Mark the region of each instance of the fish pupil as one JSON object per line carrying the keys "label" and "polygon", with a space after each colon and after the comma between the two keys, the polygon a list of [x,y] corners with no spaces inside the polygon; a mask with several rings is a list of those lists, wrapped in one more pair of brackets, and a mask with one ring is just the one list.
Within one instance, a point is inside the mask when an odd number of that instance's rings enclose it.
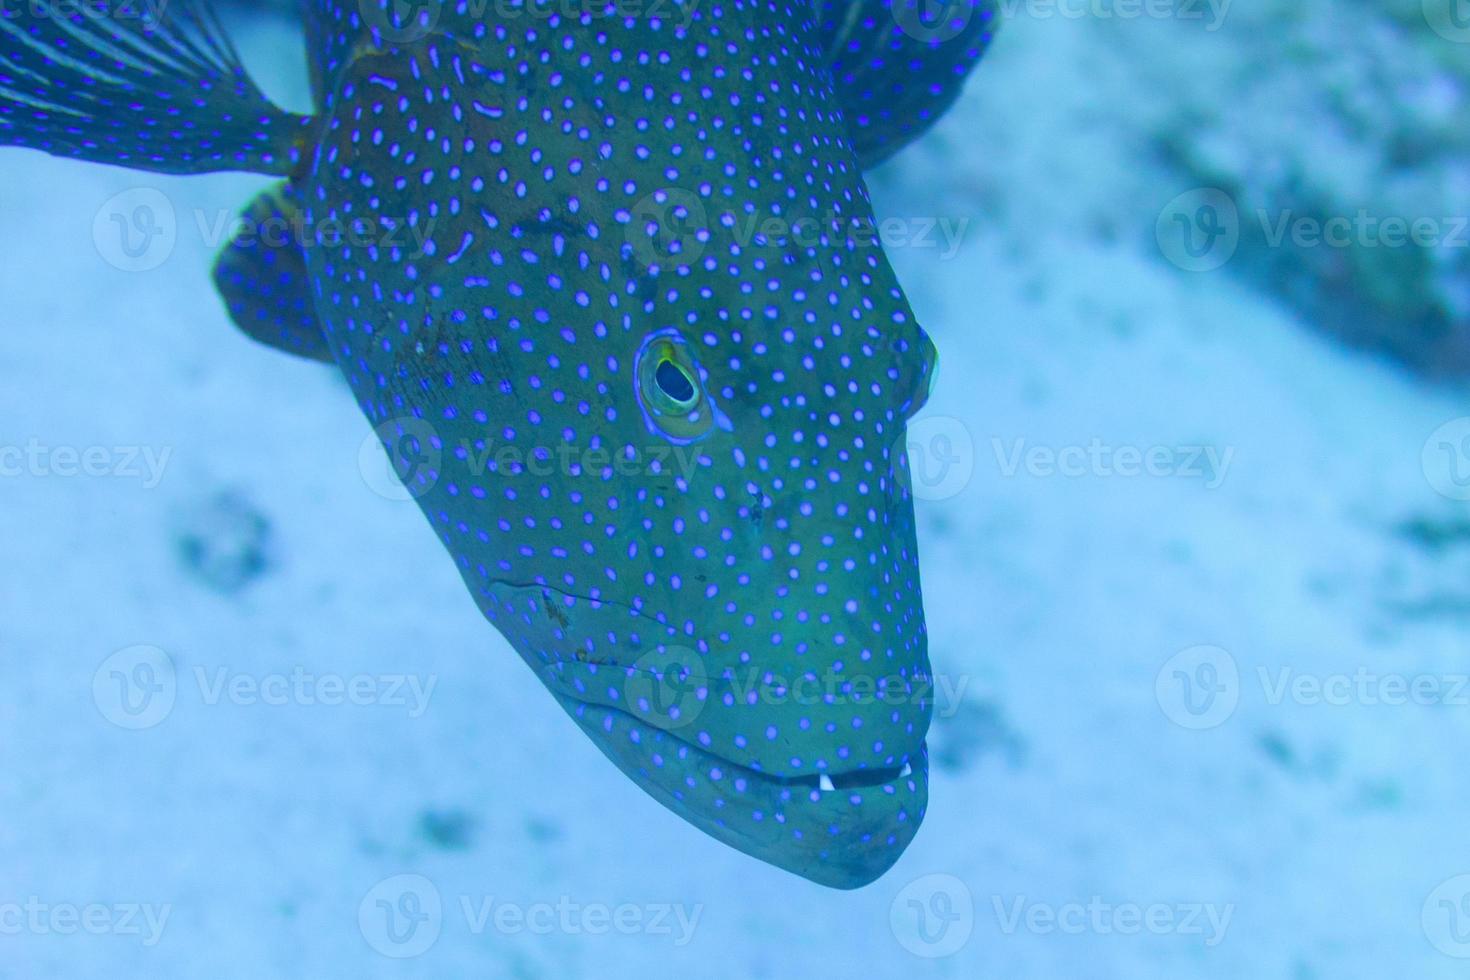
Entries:
{"label": "fish pupil", "polygon": [[684,405],[694,401],[695,390],[692,380],[681,366],[670,360],[663,360],[658,365],[655,372],[655,381],[662,393],[679,405]]}

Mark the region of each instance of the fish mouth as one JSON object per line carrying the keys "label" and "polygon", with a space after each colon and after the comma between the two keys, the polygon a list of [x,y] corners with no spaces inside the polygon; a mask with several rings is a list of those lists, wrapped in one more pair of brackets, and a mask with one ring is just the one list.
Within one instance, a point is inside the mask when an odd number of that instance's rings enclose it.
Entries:
{"label": "fish mouth", "polygon": [[[666,729],[654,727],[631,711],[553,690],[552,694],[605,755],[648,794],[679,816],[727,844],[754,857],[828,887],[851,890],[873,882],[894,864],[917,832],[927,804],[927,743],[923,741],[901,765],[802,775],[777,775],[730,759]],[[718,771],[722,796],[711,792],[707,777]]]}
{"label": "fish mouth", "polygon": [[[752,780],[759,780],[773,785],[808,789],[817,793],[881,787],[912,776],[913,765],[907,760],[900,765],[883,767],[863,767],[842,771],[824,771],[816,774],[786,775],[771,773],[759,767],[740,762],[680,737],[674,730],[649,725],[646,720],[633,713],[618,707],[575,697],[556,690],[555,693],[565,707],[593,708],[622,716],[632,723],[656,728],[666,737],[701,759],[729,770],[731,774]],[[921,740],[920,751],[925,753],[928,745]]]}
{"label": "fish mouth", "polygon": [[[678,816],[726,844],[770,864],[829,887],[851,889],[870,883],[889,869],[914,837],[927,807],[928,774],[927,747],[920,730],[883,755],[824,770],[819,758],[842,759],[838,750],[798,753],[773,742],[726,755],[721,747],[732,731],[706,730],[704,711],[724,711],[731,677],[697,643],[661,619],[617,599],[580,596],[543,584],[498,582],[497,597],[516,649],[557,701],[605,756],[639,787]],[[787,772],[784,759],[799,754],[815,767],[815,772]],[[779,727],[795,732],[790,702],[772,704],[772,711],[788,710]]]}

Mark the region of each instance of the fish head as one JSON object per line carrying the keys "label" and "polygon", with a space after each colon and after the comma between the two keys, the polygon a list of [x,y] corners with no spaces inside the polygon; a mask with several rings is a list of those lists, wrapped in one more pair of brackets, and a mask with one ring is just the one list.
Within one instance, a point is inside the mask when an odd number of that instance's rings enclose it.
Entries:
{"label": "fish head", "polygon": [[758,16],[784,4],[734,3],[721,36],[751,38],[744,60],[767,61],[779,86],[746,85],[734,105],[698,99],[702,79],[728,93],[727,70],[674,28],[645,37],[647,51],[683,44],[697,77],[673,59],[647,55],[632,94],[594,35],[553,34],[531,46],[522,32],[469,51],[450,39],[366,56],[348,71],[305,193],[313,223],[373,216],[403,232],[394,247],[323,249],[310,256],[327,342],[391,454],[413,460],[404,482],[453,556],[479,607],[604,753],[655,798],[708,833],[763,860],[836,888],[863,885],[888,869],[914,835],[926,805],[930,677],[903,429],[931,384],[935,357],[879,245],[865,186],[815,53],[791,20]]}

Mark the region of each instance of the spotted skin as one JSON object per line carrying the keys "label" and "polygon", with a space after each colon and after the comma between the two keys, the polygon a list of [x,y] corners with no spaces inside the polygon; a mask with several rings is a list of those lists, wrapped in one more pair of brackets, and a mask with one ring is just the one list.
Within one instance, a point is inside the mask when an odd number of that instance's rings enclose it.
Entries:
{"label": "spotted skin", "polygon": [[240,231],[217,259],[214,276],[215,285],[237,325],[251,338],[295,355],[328,362],[334,361],[324,342],[307,279],[306,249],[285,246],[295,242],[305,224],[294,186],[286,181],[255,198],[245,211]]}
{"label": "spotted skin", "polygon": [[996,0],[813,0],[818,32],[823,41],[835,91],[842,102],[853,147],[865,169],[886,160],[928,130],[949,109],[962,90],[963,81],[983,57],[998,27],[999,11]]}
{"label": "spotted skin", "polygon": [[903,426],[927,396],[935,357],[872,233],[872,210],[829,61],[832,42],[807,0],[726,0],[679,7],[679,17],[559,16],[560,3],[493,20],[473,17],[463,5],[436,8],[416,26],[329,2],[313,7],[314,77],[323,103],[289,196],[309,227],[363,227],[374,235],[310,248],[300,257],[324,356],[333,358],[480,608],[593,742],[649,794],[709,834],[767,862],[833,887],[860,887],[888,869],[915,835],[926,806],[930,677]]}

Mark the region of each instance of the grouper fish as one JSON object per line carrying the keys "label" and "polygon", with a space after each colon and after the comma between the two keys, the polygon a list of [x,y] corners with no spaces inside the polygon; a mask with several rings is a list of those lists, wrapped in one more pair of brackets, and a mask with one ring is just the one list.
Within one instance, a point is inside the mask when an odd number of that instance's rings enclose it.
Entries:
{"label": "grouper fish", "polygon": [[249,171],[281,178],[245,208],[251,229],[276,221],[299,232],[277,241],[241,230],[219,255],[214,278],[235,323],[257,341],[340,369],[402,482],[448,550],[477,605],[598,748],[659,803],[725,844],[824,885],[853,889],[882,875],[912,840],[926,811],[931,684],[904,431],[934,379],[936,350],[917,322],[879,243],[863,172],[919,136],[947,109],[990,40],[996,12],[990,0],[303,0],[315,113],[300,116],[271,104],[246,73],[214,10],[196,0],[14,0],[0,7],[0,143],[156,173]]}

